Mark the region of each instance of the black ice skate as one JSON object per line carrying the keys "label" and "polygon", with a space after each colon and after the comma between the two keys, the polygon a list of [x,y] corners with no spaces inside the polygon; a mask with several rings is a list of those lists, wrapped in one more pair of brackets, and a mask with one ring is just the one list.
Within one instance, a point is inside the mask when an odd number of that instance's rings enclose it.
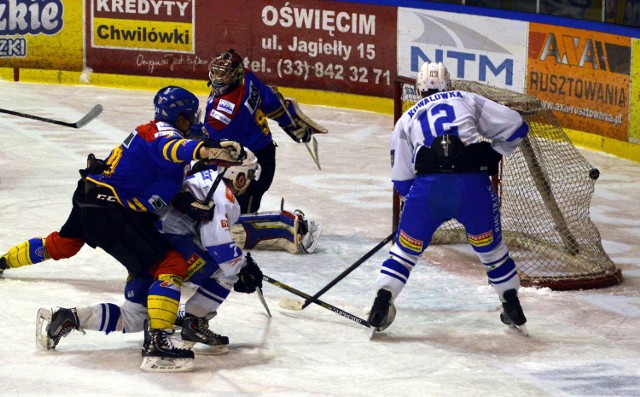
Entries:
{"label": "black ice skate", "polygon": [[378,290],[378,291],[367,320],[371,328],[370,339],[376,331],[381,331],[387,328],[392,323],[395,318],[395,308],[392,302],[392,295],[390,291],[383,289]]}
{"label": "black ice skate", "polygon": [[172,332],[164,329],[145,329],[144,342],[142,350],[143,360],[140,369],[146,372],[187,372],[194,370],[194,354],[191,350],[178,348],[174,346],[170,336]]}
{"label": "black ice skate", "polygon": [[199,317],[186,313],[182,323],[181,337],[183,341],[183,347],[192,347],[196,343],[200,343],[210,346],[206,351],[207,353],[216,355],[228,353],[229,338],[226,336],[219,335],[213,332],[209,328],[209,324],[206,318]]}
{"label": "black ice skate", "polygon": [[517,291],[515,289],[511,289],[504,292],[502,302],[504,311],[501,313],[500,318],[503,323],[518,331],[525,336],[529,336],[525,324],[527,320],[524,314],[517,295]]}
{"label": "black ice skate", "polygon": [[4,271],[4,270],[8,268],[5,257],[0,257],[0,275],[1,277]]}
{"label": "black ice skate", "polygon": [[43,349],[50,350],[55,349],[61,338],[69,335],[74,330],[85,331],[80,328],[76,309],[59,308],[57,309],[40,308],[37,316],[36,341],[39,347]]}

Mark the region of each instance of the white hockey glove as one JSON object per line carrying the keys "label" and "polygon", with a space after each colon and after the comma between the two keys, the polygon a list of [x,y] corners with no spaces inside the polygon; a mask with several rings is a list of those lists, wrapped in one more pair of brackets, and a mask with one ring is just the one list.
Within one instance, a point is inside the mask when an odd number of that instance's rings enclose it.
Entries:
{"label": "white hockey glove", "polygon": [[242,163],[246,156],[246,153],[243,147],[238,142],[225,140],[220,141],[208,138],[204,140],[204,147],[206,151],[206,158],[212,164],[223,166],[237,165]]}

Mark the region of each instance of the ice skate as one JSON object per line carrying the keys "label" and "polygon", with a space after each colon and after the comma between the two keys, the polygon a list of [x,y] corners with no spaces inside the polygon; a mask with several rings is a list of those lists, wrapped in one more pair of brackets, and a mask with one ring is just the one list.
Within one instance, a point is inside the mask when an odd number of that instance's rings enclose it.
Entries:
{"label": "ice skate", "polygon": [[314,252],[320,235],[322,231],[323,225],[320,223],[310,219],[306,219],[304,214],[301,210],[297,209],[293,212],[299,218],[299,232],[301,236],[300,248],[303,253],[310,254]]}
{"label": "ice skate", "polygon": [[1,277],[5,269],[7,269],[8,267],[5,257],[3,256],[4,257],[0,257],[0,275]]}
{"label": "ice skate", "polygon": [[61,338],[66,336],[74,330],[78,330],[84,333],[84,329],[80,328],[76,310],[75,308],[68,309],[64,308],[52,309],[44,308],[40,308],[37,313],[36,342],[39,347],[44,350],[53,350],[58,344]]}
{"label": "ice skate", "polygon": [[369,337],[372,338],[376,331],[382,331],[389,327],[395,318],[396,312],[395,307],[392,302],[392,295],[390,291],[383,289],[377,291],[377,296],[375,299],[369,314],[367,321],[371,327],[371,331]]}
{"label": "ice skate", "polygon": [[503,323],[516,330],[524,336],[529,336],[528,331],[526,328],[525,324],[527,320],[524,314],[517,295],[517,291],[514,289],[506,290],[503,296],[502,303],[504,311],[500,314],[500,318]]}
{"label": "ice skate", "polygon": [[145,329],[144,342],[142,350],[142,354],[143,360],[140,369],[146,372],[187,372],[194,370],[194,353],[190,350],[178,348],[174,345],[170,337],[172,331],[161,329]]}
{"label": "ice skate", "polygon": [[184,317],[181,333],[182,343],[184,348],[191,348],[197,343],[201,343],[207,345],[207,349],[202,350],[203,353],[207,353],[213,355],[228,354],[229,337],[213,333],[209,328],[209,323],[206,318],[196,317],[188,313],[186,313]]}

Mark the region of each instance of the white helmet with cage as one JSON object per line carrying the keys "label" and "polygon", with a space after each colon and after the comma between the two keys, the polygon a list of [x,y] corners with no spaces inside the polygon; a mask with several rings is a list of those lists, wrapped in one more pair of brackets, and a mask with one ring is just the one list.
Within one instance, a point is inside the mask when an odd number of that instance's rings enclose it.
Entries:
{"label": "white helmet with cage", "polygon": [[451,85],[449,72],[448,71],[442,62],[434,63],[436,62],[425,62],[418,73],[416,81],[416,88],[423,97],[431,90],[441,91],[445,91],[449,90]]}
{"label": "white helmet with cage", "polygon": [[[238,190],[237,194],[241,194],[245,192],[251,181],[259,179],[261,172],[261,167],[255,155],[252,151],[245,147],[246,156],[242,163],[225,168],[219,167],[218,172],[222,173],[224,171],[223,178],[232,182],[234,188]],[[246,183],[243,187],[238,185],[238,177],[243,174],[246,179]]]}

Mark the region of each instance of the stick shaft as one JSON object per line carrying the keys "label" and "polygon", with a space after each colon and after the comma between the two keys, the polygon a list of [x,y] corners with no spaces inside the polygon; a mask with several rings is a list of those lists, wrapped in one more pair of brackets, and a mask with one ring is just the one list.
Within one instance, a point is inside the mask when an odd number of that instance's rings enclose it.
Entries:
{"label": "stick shaft", "polygon": [[102,111],[102,105],[96,105],[81,119],[78,122],[72,123],[62,121],[38,116],[6,109],[0,108],[0,113],[3,113],[25,118],[36,120],[58,125],[74,128],[79,128],[85,125],[99,115]]}
{"label": "stick shaft", "polygon": [[333,280],[314,295],[308,298],[303,305],[302,309],[306,308],[307,306],[318,298],[343,279],[354,270],[377,252],[385,245],[394,238],[396,232],[393,232],[372,249],[363,256]]}
{"label": "stick shaft", "polygon": [[[359,317],[345,311],[332,305],[317,299],[312,302],[339,315],[364,326],[369,328],[369,325],[367,321]],[[266,275],[263,275],[263,280],[277,287],[285,290],[293,294],[301,297],[307,299],[311,296],[288,285],[278,281]]]}

